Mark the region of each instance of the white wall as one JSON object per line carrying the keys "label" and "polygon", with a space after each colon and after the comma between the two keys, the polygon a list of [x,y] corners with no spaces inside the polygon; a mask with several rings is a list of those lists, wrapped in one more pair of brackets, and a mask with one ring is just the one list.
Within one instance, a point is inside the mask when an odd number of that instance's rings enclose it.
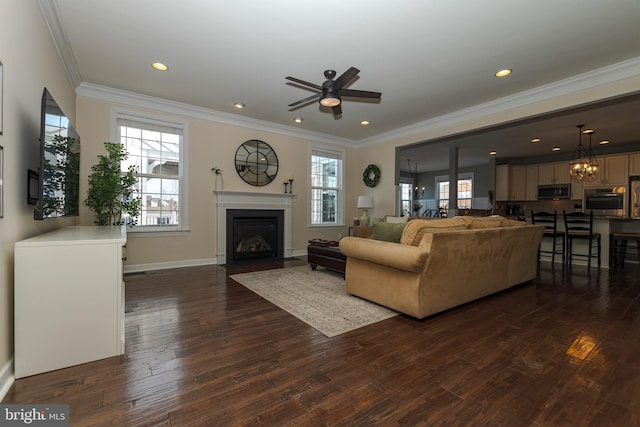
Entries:
{"label": "white wall", "polygon": [[[187,171],[189,232],[178,235],[160,235],[156,232],[150,237],[142,233],[130,233],[128,237],[126,270],[134,271],[138,270],[213,263],[217,252],[216,241],[216,199],[214,193],[214,177],[210,169],[216,165],[223,170],[224,189],[251,192],[284,193],[283,178],[290,173],[294,174],[293,192],[298,195],[293,202],[293,254],[306,254],[307,241],[312,238],[337,239],[339,235],[347,235],[347,226],[325,228],[309,227],[309,152],[312,141],[274,131],[257,130],[216,121],[212,111],[210,120],[206,118],[207,114],[200,111],[199,117],[185,116],[189,110],[179,105],[161,106],[159,101],[157,107],[163,111],[153,110],[153,100],[150,106],[131,106],[135,101],[134,94],[130,104],[116,103],[92,92],[89,96],[80,94],[77,98],[77,129],[81,137],[81,177],[81,197],[86,199],[86,177],[97,160],[97,155],[104,152],[103,141],[114,140],[111,118],[115,110],[122,109],[175,120],[187,123],[188,166]],[[263,140],[273,147],[278,157],[279,171],[275,181],[263,187],[254,187],[244,182],[235,171],[234,164],[235,152],[240,145],[250,139]],[[345,150],[345,166],[347,187],[346,202],[347,206],[346,219],[352,218],[356,211],[355,207],[357,195],[353,192],[361,178],[361,167],[357,161],[353,149],[323,142],[322,146]],[[93,214],[84,206],[81,212],[81,223],[87,225],[93,223]]]}
{"label": "white wall", "polygon": [[40,105],[43,88],[47,87],[68,116],[73,120],[75,113],[75,92],[69,81],[36,1],[32,0],[3,0],[0,6],[0,60],[3,64],[3,133],[0,137],[0,143],[4,148],[4,217],[0,221],[0,399],[12,381],[13,336],[13,250],[15,242],[59,227],[74,224],[76,219],[33,221],[33,207],[26,203],[27,169],[37,169],[39,162],[39,145]]}

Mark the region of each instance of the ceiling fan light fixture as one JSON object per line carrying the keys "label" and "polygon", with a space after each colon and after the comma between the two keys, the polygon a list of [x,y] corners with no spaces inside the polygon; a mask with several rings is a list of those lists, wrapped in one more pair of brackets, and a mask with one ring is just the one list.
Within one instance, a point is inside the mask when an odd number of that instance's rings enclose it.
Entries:
{"label": "ceiling fan light fixture", "polygon": [[163,63],[159,62],[155,62],[151,64],[153,68],[159,71],[166,71],[168,70],[168,66]]}
{"label": "ceiling fan light fixture", "polygon": [[341,101],[340,97],[336,95],[332,94],[327,94],[327,96],[321,98],[319,102],[322,106],[329,107],[334,107],[340,105]]}

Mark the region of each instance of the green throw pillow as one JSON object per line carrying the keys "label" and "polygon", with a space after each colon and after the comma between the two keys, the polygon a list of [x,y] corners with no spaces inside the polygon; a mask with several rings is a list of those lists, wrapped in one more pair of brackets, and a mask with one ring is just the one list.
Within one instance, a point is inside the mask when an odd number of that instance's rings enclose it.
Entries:
{"label": "green throw pillow", "polygon": [[372,239],[378,240],[399,243],[404,229],[407,223],[395,223],[377,222],[373,224],[373,228]]}

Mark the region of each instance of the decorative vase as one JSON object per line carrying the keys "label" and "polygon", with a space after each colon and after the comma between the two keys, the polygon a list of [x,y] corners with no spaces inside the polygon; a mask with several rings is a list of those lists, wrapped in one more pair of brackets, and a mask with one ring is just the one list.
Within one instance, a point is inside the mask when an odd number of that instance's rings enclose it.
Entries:
{"label": "decorative vase", "polygon": [[217,174],[216,176],[215,183],[215,190],[218,191],[222,191],[223,189],[223,178],[221,174]]}

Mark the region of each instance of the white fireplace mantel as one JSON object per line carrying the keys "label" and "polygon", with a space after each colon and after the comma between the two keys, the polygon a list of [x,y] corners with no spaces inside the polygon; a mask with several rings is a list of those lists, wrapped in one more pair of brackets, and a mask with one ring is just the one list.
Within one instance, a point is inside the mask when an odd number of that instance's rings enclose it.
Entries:
{"label": "white fireplace mantel", "polygon": [[284,210],[284,242],[283,255],[286,259],[292,257],[292,201],[298,195],[286,193],[263,193],[232,191],[226,191],[216,190],[215,192],[217,199],[217,252],[216,256],[217,260],[217,264],[226,264],[226,258],[227,219],[226,211],[230,209],[263,210],[265,209]]}

